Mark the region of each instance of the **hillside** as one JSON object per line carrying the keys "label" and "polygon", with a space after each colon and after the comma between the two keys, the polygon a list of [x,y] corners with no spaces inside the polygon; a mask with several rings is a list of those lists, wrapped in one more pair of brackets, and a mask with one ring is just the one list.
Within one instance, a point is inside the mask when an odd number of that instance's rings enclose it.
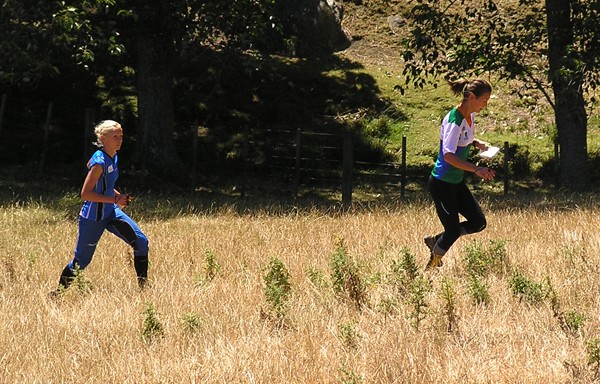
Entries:
{"label": "hillside", "polygon": [[359,5],[348,1],[344,3],[345,14],[342,24],[343,29],[352,40],[351,46],[340,54],[348,58],[362,63],[366,66],[380,66],[392,71],[401,70],[401,40],[404,31],[401,26],[393,30],[388,19],[395,16],[401,19],[402,8],[398,5],[387,7],[379,7],[371,5]]}
{"label": "hillside", "polygon": [[[449,92],[442,79],[437,79],[433,82],[437,88],[430,86],[423,89],[408,88],[406,94],[402,95],[395,90],[396,85],[403,85],[402,38],[409,31],[403,21],[409,18],[404,1],[391,4],[376,1],[371,2],[343,2],[346,10],[343,26],[347,33],[353,37],[353,44],[339,55],[362,64],[363,70],[375,78],[383,97],[388,98],[407,117],[407,121],[391,121],[396,140],[403,135],[407,135],[412,153],[409,161],[419,164],[431,162],[431,151],[435,152],[439,118],[457,101]],[[500,146],[505,142],[509,143],[515,163],[514,171],[529,185],[539,185],[540,179],[546,179],[545,184],[551,184],[554,155],[555,122],[553,109],[541,93],[524,92],[522,82],[500,80],[498,74],[490,73],[486,75],[495,88],[489,106],[479,114],[477,121],[478,135],[488,141]],[[598,103],[589,95],[591,102],[588,106],[588,152],[592,161],[596,161],[600,148],[600,123]],[[505,7],[515,7],[514,1],[496,2]],[[597,179],[600,175],[594,174],[592,178]],[[391,147],[395,145],[391,136]],[[547,91],[552,92],[548,84]],[[542,72],[539,78],[544,79]]]}

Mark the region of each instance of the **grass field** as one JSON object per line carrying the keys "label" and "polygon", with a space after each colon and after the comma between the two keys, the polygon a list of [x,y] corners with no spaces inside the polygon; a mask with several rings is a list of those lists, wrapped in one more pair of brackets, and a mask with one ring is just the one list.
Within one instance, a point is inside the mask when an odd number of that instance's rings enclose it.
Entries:
{"label": "grass field", "polygon": [[[10,173],[0,179],[0,359],[0,383],[366,383],[594,383],[600,381],[600,250],[598,197],[594,195],[565,195],[546,189],[522,189],[506,197],[486,183],[478,188],[489,226],[483,233],[459,239],[439,272],[423,273],[428,256],[422,238],[441,230],[432,206],[421,186],[410,189],[409,198],[397,201],[376,190],[367,199],[357,184],[353,211],[342,214],[337,206],[338,196],[308,209],[282,205],[253,208],[232,196],[204,195],[191,202],[146,191],[129,210],[150,239],[150,287],[141,292],[136,285],[130,250],[107,232],[100,242],[94,260],[69,290],[56,299],[48,296],[66,262],[71,258],[77,234],[78,191],[82,177],[63,196],[43,181],[60,177],[30,179],[18,184]],[[354,71],[372,76],[381,95],[403,116],[379,116],[390,131],[385,148],[394,154],[403,135],[408,137],[409,164],[430,169],[437,146],[440,119],[457,101],[444,86],[411,89],[403,96],[394,88],[401,80],[398,40],[387,28],[388,2],[374,2],[387,11],[369,16],[357,34],[363,37],[339,55],[363,65]],[[500,146],[505,140],[529,151],[532,170],[553,156],[553,114],[543,100],[521,100],[515,96],[515,85],[492,80],[495,90],[488,108],[478,116],[478,136]],[[595,157],[600,150],[600,123],[597,104],[589,106],[588,151]],[[349,21],[355,20],[349,1]],[[328,76],[343,76],[335,68]],[[16,169],[20,176],[31,174],[23,169]],[[256,200],[270,196],[251,196]]]}
{"label": "grass field", "polygon": [[0,216],[0,383],[579,383],[596,383],[600,358],[600,278],[600,220],[595,196],[524,200],[485,198],[481,201],[490,223],[483,233],[460,239],[446,257],[445,266],[437,273],[423,274],[427,254],[421,238],[440,229],[429,201],[416,199],[397,206],[363,209],[347,214],[312,209],[291,211],[260,209],[240,214],[228,207],[203,212],[180,210],[167,214],[160,202],[146,202],[148,208],[132,212],[151,240],[151,287],[141,293],[137,288],[128,248],[108,233],[102,238],[92,263],[69,290],[55,300],[47,296],[72,252],[77,233],[75,218],[78,210],[60,208],[60,204],[14,203],[1,209]]}

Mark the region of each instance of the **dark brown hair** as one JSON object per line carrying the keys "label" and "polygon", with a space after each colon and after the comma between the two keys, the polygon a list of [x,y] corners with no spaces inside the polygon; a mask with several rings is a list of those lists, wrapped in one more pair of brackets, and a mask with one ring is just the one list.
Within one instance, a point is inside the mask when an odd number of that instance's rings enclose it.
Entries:
{"label": "dark brown hair", "polygon": [[492,92],[492,85],[487,81],[479,78],[472,80],[462,79],[451,81],[453,80],[447,81],[453,93],[458,96],[462,95],[464,98],[468,98],[471,93],[478,97],[482,96],[483,94]]}

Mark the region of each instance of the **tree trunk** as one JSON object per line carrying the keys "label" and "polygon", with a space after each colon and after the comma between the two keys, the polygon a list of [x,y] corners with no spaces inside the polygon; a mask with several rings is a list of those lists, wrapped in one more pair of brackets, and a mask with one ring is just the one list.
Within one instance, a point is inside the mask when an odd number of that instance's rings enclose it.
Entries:
{"label": "tree trunk", "polygon": [[573,37],[573,29],[571,17],[570,0],[546,0],[549,58],[549,78],[553,87],[555,102],[555,119],[558,135],[558,141],[560,148],[560,157],[559,178],[561,187],[576,190],[581,190],[588,186],[587,141],[587,118],[583,93],[583,71],[577,59],[576,53],[572,51]]}
{"label": "tree trunk", "polygon": [[174,141],[174,112],[172,88],[173,80],[173,64],[174,48],[170,37],[163,29],[162,33],[153,31],[149,25],[148,28],[140,28],[137,37],[137,82],[139,129],[138,135],[140,139],[137,144],[136,155],[141,163],[143,170],[162,179],[182,183],[188,182],[188,176],[177,154]]}

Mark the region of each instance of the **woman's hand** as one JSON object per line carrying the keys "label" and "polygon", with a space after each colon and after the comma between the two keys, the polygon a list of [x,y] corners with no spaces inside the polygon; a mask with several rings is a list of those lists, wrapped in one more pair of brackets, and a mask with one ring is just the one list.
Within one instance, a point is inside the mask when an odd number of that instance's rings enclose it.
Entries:
{"label": "woman's hand", "polygon": [[484,141],[477,139],[478,140],[474,140],[473,143],[479,151],[484,151],[490,147],[491,145],[488,143]]}
{"label": "woman's hand", "polygon": [[133,200],[133,196],[129,194],[124,194],[116,193],[115,196],[115,205],[116,203],[120,209],[121,207],[121,209],[125,207]]}
{"label": "woman's hand", "polygon": [[477,167],[474,173],[479,177],[480,177],[485,180],[490,180],[494,178],[495,176],[495,171],[489,168],[485,167]]}

